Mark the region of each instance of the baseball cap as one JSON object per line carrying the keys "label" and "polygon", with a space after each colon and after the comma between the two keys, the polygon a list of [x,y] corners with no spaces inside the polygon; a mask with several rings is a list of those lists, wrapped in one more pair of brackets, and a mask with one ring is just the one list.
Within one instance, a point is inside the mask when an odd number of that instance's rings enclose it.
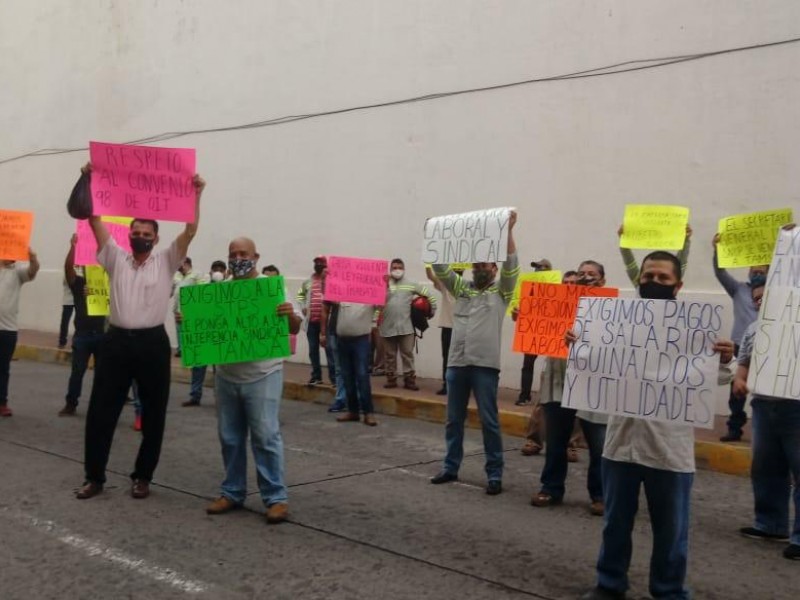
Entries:
{"label": "baseball cap", "polygon": [[547,259],[543,258],[537,261],[531,261],[530,266],[538,270],[552,270],[552,263]]}

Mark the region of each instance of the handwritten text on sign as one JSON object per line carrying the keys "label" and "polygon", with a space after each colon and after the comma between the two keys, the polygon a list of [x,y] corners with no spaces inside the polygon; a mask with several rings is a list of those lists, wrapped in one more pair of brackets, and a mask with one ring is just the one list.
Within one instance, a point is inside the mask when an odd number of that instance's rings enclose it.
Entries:
{"label": "handwritten text on sign", "polygon": [[[97,243],[91,228],[87,220],[76,220],[76,231],[78,236],[78,240],[76,245],[75,260],[75,265],[94,265],[98,264],[96,255],[97,253]],[[106,222],[105,226],[113,238],[122,249],[128,252],[131,252],[129,235],[131,226],[114,222]],[[106,221],[106,217],[102,219]]]}
{"label": "handwritten text on sign", "polygon": [[187,367],[214,364],[226,364],[290,356],[288,317],[277,315],[277,307],[285,301],[283,276],[274,276],[180,287],[180,306],[183,317],[181,329],[181,344],[183,363]]}
{"label": "handwritten text on sign", "polygon": [[87,265],[85,270],[87,294],[86,299],[88,316],[106,316],[110,314],[110,285],[108,275],[104,268],[98,265]]}
{"label": "handwritten text on sign", "polygon": [[182,222],[193,222],[195,217],[196,193],[192,180],[195,173],[196,158],[194,149],[183,149],[125,145],[90,142],[90,152],[92,165],[91,188],[95,215],[113,215]]}
{"label": "handwritten text on sign", "polygon": [[570,348],[562,402],[562,407],[706,428],[713,428],[715,397],[718,387],[719,355],[712,351],[722,325],[722,305],[668,300],[584,298],[580,300],[575,328],[579,340]]}
{"label": "handwritten text on sign", "polygon": [[623,224],[623,233],[620,239],[620,248],[667,250],[681,250],[684,245],[689,216],[689,209],[684,207],[665,205],[626,205]]}
{"label": "handwritten text on sign", "polygon": [[781,230],[767,278],[767,285],[762,301],[749,369],[748,386],[755,394],[800,400],[800,227],[789,231]]}
{"label": "handwritten text on sign", "polygon": [[29,257],[29,246],[33,220],[33,212],[0,210],[0,260],[14,260],[27,261]]}
{"label": "handwritten text on sign", "polygon": [[507,310],[508,315],[512,313],[514,309],[518,307],[523,283],[527,281],[539,283],[561,284],[562,280],[562,273],[558,270],[549,270],[547,271],[539,271],[521,274],[518,276],[512,299]]}
{"label": "handwritten text on sign", "polygon": [[566,331],[573,327],[578,309],[578,302],[581,297],[616,297],[619,291],[614,288],[565,284],[550,284],[531,282],[523,282],[513,345],[513,351],[529,354],[566,358],[569,352],[563,338]]}
{"label": "handwritten text on sign", "polygon": [[441,264],[487,262],[501,262],[506,259],[510,208],[498,208],[430,218],[425,222],[424,233],[423,254],[422,258],[424,263]]}
{"label": "handwritten text on sign", "polygon": [[719,268],[731,268],[764,265],[769,264],[772,259],[778,234],[781,226],[792,222],[792,209],[783,209],[730,216],[720,220],[718,230],[720,240],[717,246],[717,259]]}
{"label": "handwritten text on sign", "polygon": [[328,271],[325,281],[325,288],[324,299],[331,302],[347,302],[383,306],[386,300],[387,286],[384,277],[388,269],[388,261],[382,260],[328,256]]}

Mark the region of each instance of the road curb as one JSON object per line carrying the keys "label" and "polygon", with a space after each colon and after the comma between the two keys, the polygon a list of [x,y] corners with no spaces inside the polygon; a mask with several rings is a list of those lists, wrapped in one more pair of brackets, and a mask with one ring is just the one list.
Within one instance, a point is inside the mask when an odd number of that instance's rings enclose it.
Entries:
{"label": "road curb", "polygon": [[[414,396],[411,392],[399,390],[395,393],[373,392],[373,401],[376,413],[443,424],[446,420],[446,407],[444,403]],[[722,473],[740,476],[749,476],[751,461],[751,448],[744,444],[727,444],[704,441],[695,441],[695,453],[698,467]],[[334,388],[327,385],[310,386],[296,381],[284,381],[284,396],[289,399],[324,405],[332,403],[334,396]],[[20,344],[16,348],[13,358],[37,362],[68,365],[71,361],[71,350]],[[500,410],[499,416],[502,432],[508,435],[522,437],[526,435],[528,420],[527,415]],[[190,383],[190,369],[177,366],[172,366],[172,380],[181,383]],[[468,409],[467,427],[480,428],[477,408],[471,405]],[[206,375],[205,387],[213,387],[213,374],[209,371]]]}

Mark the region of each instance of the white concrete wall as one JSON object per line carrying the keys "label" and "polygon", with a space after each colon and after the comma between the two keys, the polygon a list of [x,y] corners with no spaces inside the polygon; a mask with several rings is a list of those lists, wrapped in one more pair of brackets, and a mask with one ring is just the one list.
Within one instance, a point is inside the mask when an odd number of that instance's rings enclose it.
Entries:
{"label": "white concrete wall", "polygon": [[[291,279],[292,290],[310,270],[312,256],[323,253],[407,259],[411,275],[424,279],[419,259],[421,226],[425,216],[506,204],[519,206],[518,243],[523,260],[547,256],[562,270],[589,256],[606,263],[610,285],[626,286],[615,234],[625,203],[676,203],[691,206],[695,237],[686,288],[704,297],[724,299],[712,274],[709,242],[719,217],[756,208],[798,206],[800,45],[790,45],[621,75],[535,85],[230,133],[195,135],[164,144],[197,147],[199,170],[208,180],[199,235],[189,253],[200,268],[225,255],[227,241],[241,233],[257,239],[263,263],[276,262]],[[577,71],[630,60],[685,54],[772,41],[796,36],[800,4],[794,0],[619,0],[315,0],[165,1],[84,0],[80,2],[7,0],[0,5],[0,159],[42,148],[83,146],[90,140],[125,141],[162,132],[221,126]],[[36,211],[34,242],[45,268],[39,280],[24,291],[21,326],[56,329],[60,308],[60,267],[73,226],[63,206],[87,152],[21,160],[0,166],[1,207]],[[439,345],[434,333],[423,342],[418,369],[425,376],[438,372]],[[520,359],[509,351],[504,358],[503,384],[516,385]],[[163,236],[171,238],[179,227],[167,225]]]}

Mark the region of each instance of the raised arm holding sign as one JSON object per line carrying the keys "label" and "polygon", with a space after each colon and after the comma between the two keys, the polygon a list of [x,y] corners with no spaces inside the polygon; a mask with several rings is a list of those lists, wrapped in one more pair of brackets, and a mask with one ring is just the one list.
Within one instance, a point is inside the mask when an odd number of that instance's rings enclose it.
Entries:
{"label": "raised arm holding sign", "polygon": [[684,244],[686,228],[689,220],[689,209],[685,207],[665,205],[626,205],[625,210],[622,232],[620,239],[620,248],[671,250],[680,250]]}
{"label": "raised arm holding sign", "polygon": [[423,262],[433,264],[501,262],[506,259],[510,217],[512,208],[498,208],[430,218],[424,223]]}

